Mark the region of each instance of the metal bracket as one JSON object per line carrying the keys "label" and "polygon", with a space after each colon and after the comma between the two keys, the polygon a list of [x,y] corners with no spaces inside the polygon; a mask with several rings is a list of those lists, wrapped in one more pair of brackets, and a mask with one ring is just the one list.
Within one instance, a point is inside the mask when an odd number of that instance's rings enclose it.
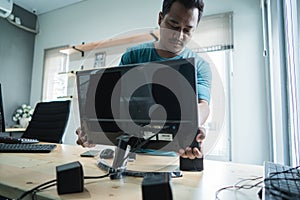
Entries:
{"label": "metal bracket", "polygon": [[77,48],[75,47],[77,46],[72,46],[73,49],[78,51],[81,52],[81,56],[84,57],[84,51]]}

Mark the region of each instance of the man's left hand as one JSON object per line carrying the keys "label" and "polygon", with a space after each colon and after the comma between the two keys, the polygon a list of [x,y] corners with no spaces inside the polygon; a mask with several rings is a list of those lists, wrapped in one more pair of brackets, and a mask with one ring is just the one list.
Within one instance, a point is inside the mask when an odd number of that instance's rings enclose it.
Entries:
{"label": "man's left hand", "polygon": [[206,132],[205,128],[201,127],[198,128],[198,133],[195,139],[196,141],[199,145],[200,149],[196,147],[193,148],[191,147],[190,146],[185,149],[180,149],[179,152],[180,156],[184,158],[194,159],[197,158],[203,158],[204,154],[203,156],[202,146],[203,148],[203,140],[204,140],[206,136]]}

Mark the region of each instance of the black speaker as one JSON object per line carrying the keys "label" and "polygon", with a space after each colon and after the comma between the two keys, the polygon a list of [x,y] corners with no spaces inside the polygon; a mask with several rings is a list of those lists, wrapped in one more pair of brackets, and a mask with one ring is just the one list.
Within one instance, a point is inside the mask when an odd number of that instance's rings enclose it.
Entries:
{"label": "black speaker", "polygon": [[185,158],[180,157],[180,161],[179,166],[180,166],[180,170],[185,171],[203,171],[204,167],[203,160],[203,158],[197,158],[193,159]]}
{"label": "black speaker", "polygon": [[170,174],[166,173],[162,173],[162,174],[153,175],[145,176],[142,182],[142,194],[143,200],[172,200],[172,192],[170,182],[171,177]]}
{"label": "black speaker", "polygon": [[57,189],[58,194],[63,194],[72,193],[83,192],[84,186],[84,179],[82,165],[77,161],[75,162],[74,162],[62,165],[56,167]]}

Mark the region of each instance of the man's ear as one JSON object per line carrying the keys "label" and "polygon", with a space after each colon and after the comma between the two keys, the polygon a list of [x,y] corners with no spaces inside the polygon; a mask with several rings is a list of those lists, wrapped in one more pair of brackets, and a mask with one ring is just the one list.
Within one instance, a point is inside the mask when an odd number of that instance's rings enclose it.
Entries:
{"label": "man's ear", "polygon": [[159,26],[162,22],[163,18],[163,13],[161,12],[159,12],[158,24]]}

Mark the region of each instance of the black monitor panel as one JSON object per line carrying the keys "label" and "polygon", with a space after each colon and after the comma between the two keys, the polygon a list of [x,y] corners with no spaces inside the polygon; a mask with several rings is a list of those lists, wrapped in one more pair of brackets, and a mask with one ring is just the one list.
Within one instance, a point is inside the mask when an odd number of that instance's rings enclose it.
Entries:
{"label": "black monitor panel", "polygon": [[77,84],[79,103],[81,126],[83,132],[87,134],[90,143],[101,144],[110,144],[117,145],[117,138],[122,135],[127,135],[149,141],[144,143],[142,148],[166,150],[177,150],[190,145],[194,138],[198,127],[196,81],[196,74],[193,59],[181,59],[168,61],[139,64],[87,70],[77,72]]}
{"label": "black monitor panel", "polygon": [[0,84],[0,132],[5,132],[5,124],[4,115],[3,100],[1,88],[1,82]]}

